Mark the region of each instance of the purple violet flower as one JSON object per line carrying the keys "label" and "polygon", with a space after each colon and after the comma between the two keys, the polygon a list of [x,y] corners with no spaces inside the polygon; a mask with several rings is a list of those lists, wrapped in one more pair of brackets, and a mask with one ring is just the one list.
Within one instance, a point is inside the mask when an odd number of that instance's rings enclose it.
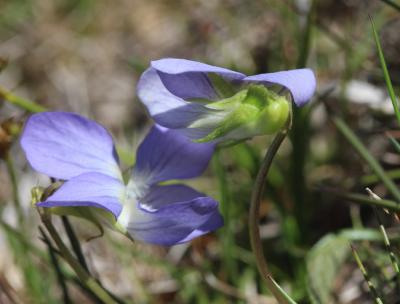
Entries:
{"label": "purple violet flower", "polygon": [[150,243],[168,246],[185,242],[223,226],[223,220],[218,211],[218,202],[185,185],[159,185],[160,182],[175,179],[191,178],[200,175],[206,167],[212,155],[214,148],[213,144],[196,144],[174,131],[155,125],[150,131],[137,150],[136,165],[132,168],[129,183],[124,183],[112,137],[105,128],[93,121],[72,113],[60,112],[47,112],[32,115],[26,123],[21,140],[22,147],[30,164],[35,170],[57,179],[65,180],[64,184],[45,201],[36,204],[41,207],[68,207],[81,206],[102,208],[112,214],[114,227],[136,239]]}
{"label": "purple violet flower", "polygon": [[231,70],[202,63],[183,59],[166,58],[150,62],[150,67],[142,74],[137,87],[138,96],[147,108],[155,122],[170,129],[175,129],[197,142],[233,140],[238,140],[264,134],[273,134],[282,128],[286,122],[290,111],[290,106],[286,98],[273,90],[273,85],[288,90],[296,106],[302,106],[311,98],[315,91],[316,81],[314,74],[311,69],[300,69],[248,76]]}

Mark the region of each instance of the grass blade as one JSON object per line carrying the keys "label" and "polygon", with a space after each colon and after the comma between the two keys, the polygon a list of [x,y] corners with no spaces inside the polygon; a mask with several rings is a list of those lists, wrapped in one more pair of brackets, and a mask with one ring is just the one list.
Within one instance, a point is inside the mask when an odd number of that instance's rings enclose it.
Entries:
{"label": "grass blade", "polygon": [[55,272],[57,276],[57,280],[61,288],[63,296],[63,303],[67,304],[72,303],[69,294],[66,282],[64,276],[62,272],[55,252],[48,237],[40,226],[39,229],[44,241],[47,246],[50,259],[51,262],[54,267]]}
{"label": "grass blade", "polygon": [[367,282],[368,286],[376,304],[383,304],[383,302],[378,293],[373,283],[372,282],[370,277],[358,254],[354,246],[352,244],[351,246],[352,252],[354,257],[356,261],[358,266],[362,273],[366,282]]}
{"label": "grass blade", "polygon": [[[398,259],[392,248],[389,238],[386,232],[386,230],[383,224],[379,214],[376,208],[374,208],[374,212],[379,224],[379,227],[384,240],[385,248],[390,258],[391,263],[393,268],[395,272],[396,282],[396,287],[399,292],[400,290],[400,271],[399,266],[397,261]],[[371,189],[367,188],[367,191],[371,197],[372,198],[377,200],[381,200],[381,198],[370,190]]]}
{"label": "grass blade", "polygon": [[384,77],[388,93],[392,102],[396,117],[399,124],[400,126],[400,112],[399,107],[395,93],[393,87],[390,76],[388,71],[383,52],[380,42],[379,37],[374,24],[372,17],[370,17],[370,20],[372,27],[373,34],[378,53],[378,54],[383,72]]}
{"label": "grass blade", "polygon": [[367,162],[370,167],[383,183],[391,193],[394,197],[397,202],[400,202],[400,192],[396,185],[387,175],[377,160],[373,157],[360,140],[355,134],[342,119],[336,117],[333,121],[338,129],[342,134],[348,141],[357,151],[363,159]]}
{"label": "grass blade", "polygon": [[389,139],[397,152],[400,153],[400,144],[394,137],[390,136],[389,135]]}
{"label": "grass blade", "polygon": [[397,260],[398,260],[393,250],[385,228],[379,219],[379,222],[380,230],[384,239],[385,248],[390,258],[391,263],[393,268],[395,272],[397,288],[397,290],[400,290],[400,271],[399,266]]}
{"label": "grass blade", "polygon": [[319,191],[326,193],[332,194],[336,196],[356,203],[380,207],[395,212],[400,212],[400,204],[394,201],[385,199],[377,200],[370,197],[366,195],[355,193],[348,193],[341,189],[338,189],[326,187],[316,189]]}

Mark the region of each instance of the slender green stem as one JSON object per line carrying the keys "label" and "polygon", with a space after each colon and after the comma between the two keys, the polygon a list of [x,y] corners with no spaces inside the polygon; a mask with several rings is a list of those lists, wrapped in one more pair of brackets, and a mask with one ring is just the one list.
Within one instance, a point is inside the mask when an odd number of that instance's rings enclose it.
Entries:
{"label": "slender green stem", "polygon": [[260,204],[264,190],[268,172],[275,156],[286,136],[288,131],[285,129],[276,135],[271,145],[268,149],[260,168],[256,179],[252,194],[249,215],[249,229],[251,246],[254,253],[258,269],[262,277],[265,281],[269,289],[273,294],[279,303],[283,303],[285,304],[289,303],[282,295],[282,293],[276,286],[272,280],[265,257],[262,246],[259,228],[259,214]]}
{"label": "slender green stem", "polygon": [[69,220],[67,216],[61,216],[63,224],[70,242],[70,243],[75,254],[82,267],[89,273],[90,273],[84,256],[82,250],[80,243],[71,224],[70,224]]}
{"label": "slender green stem", "polygon": [[314,24],[315,16],[315,7],[316,1],[312,1],[310,9],[307,16],[307,20],[303,34],[301,38],[300,45],[300,53],[296,63],[297,68],[303,68],[306,64],[308,57],[310,49],[312,34],[312,28]]}
{"label": "slender green stem", "polygon": [[63,303],[66,304],[72,303],[70,298],[68,289],[64,275],[61,269],[57,258],[56,253],[53,248],[50,240],[42,228],[43,227],[39,227],[39,230],[48,249],[50,260],[54,268],[57,278],[57,280],[60,286],[63,296]]}
{"label": "slender green stem", "polygon": [[23,225],[24,221],[24,216],[23,209],[22,209],[19,197],[18,184],[17,178],[13,161],[10,153],[8,152],[7,151],[5,159],[8,172],[9,176],[12,186],[12,190],[13,200],[15,205],[15,209],[17,213],[18,219],[20,224]]}
{"label": "slender green stem", "polygon": [[352,252],[357,264],[363,275],[365,280],[367,283],[369,287],[371,294],[373,297],[376,304],[383,304],[382,299],[380,298],[378,293],[373,283],[372,282],[370,277],[358,254],[354,246],[352,244],[351,246]]}
{"label": "slender green stem", "polygon": [[[310,113],[309,106],[301,108],[295,107],[293,109],[293,124],[290,136],[292,143],[293,151],[291,155],[290,173],[291,181],[291,189],[293,194],[294,206],[294,213],[298,226],[301,231],[299,235],[307,235],[302,233],[308,226],[304,224],[306,209],[304,207],[308,194],[308,190],[305,181],[305,169],[307,157],[307,152],[309,148],[309,140],[310,126],[308,117]],[[315,5],[316,1],[312,1],[310,9],[307,16],[307,21],[301,36],[299,44],[300,53],[296,65],[297,68],[305,68],[309,54],[312,37],[312,31],[316,14]]]}
{"label": "slender green stem", "polygon": [[291,180],[291,189],[293,194],[293,198],[295,202],[294,206],[294,210],[296,218],[301,227],[306,228],[302,224],[304,220],[304,206],[306,199],[308,190],[305,181],[305,174],[304,170],[306,164],[307,152],[309,148],[309,135],[310,127],[306,108],[298,108],[294,107],[293,112],[293,127],[290,136],[293,149],[291,157],[291,170],[290,174]]}
{"label": "slender green stem", "polygon": [[280,292],[283,297],[287,302],[289,304],[296,304],[296,303],[282,288],[272,277],[273,276],[269,276],[269,280],[271,281]]}
{"label": "slender green stem", "polygon": [[397,202],[400,203],[400,191],[392,180],[388,177],[386,173],[378,162],[370,153],[360,140],[341,118],[336,117],[334,120],[335,125],[342,134],[357,151],[363,159],[367,162],[370,167],[379,178],[394,197]]}
{"label": "slender green stem", "polygon": [[30,101],[20,97],[1,87],[0,88],[0,99],[3,99],[11,104],[26,110],[30,112],[41,112],[46,111],[46,108],[32,101]]}
{"label": "slender green stem", "polygon": [[57,232],[51,221],[50,215],[45,212],[41,214],[42,221],[60,251],[61,255],[65,260],[71,267],[75,272],[81,281],[103,302],[107,304],[118,304],[99,283],[93,278],[89,274],[80,264],[73,256]]}

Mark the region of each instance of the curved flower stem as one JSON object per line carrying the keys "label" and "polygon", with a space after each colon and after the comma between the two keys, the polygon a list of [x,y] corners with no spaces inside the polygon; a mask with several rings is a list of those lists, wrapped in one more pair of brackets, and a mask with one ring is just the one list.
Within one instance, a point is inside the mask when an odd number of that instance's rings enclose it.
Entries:
{"label": "curved flower stem", "polygon": [[89,288],[103,303],[108,304],[114,304],[119,303],[114,300],[100,284],[92,277],[90,275],[80,264],[74,257],[66,246],[53,225],[49,214],[44,211],[41,215],[42,221],[60,251],[61,255],[74,271],[83,284]]}
{"label": "curved flower stem", "polygon": [[263,251],[259,228],[259,212],[261,199],[264,191],[266,178],[274,158],[279,148],[287,135],[288,129],[285,129],[276,135],[264,158],[255,181],[255,185],[253,189],[249,214],[249,229],[251,246],[255,256],[258,269],[266,283],[268,288],[273,294],[279,303],[288,303],[287,299],[284,298],[281,291],[277,287],[272,278],[268,269],[268,266]]}

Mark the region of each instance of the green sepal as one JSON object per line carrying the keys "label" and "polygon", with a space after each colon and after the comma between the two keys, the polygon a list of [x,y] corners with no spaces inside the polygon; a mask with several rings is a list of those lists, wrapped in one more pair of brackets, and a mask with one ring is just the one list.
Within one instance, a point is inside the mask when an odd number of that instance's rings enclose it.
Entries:
{"label": "green sepal", "polygon": [[212,112],[207,116],[193,123],[190,127],[197,128],[202,128],[213,127],[212,131],[204,137],[194,141],[196,142],[208,142],[219,138],[231,133],[233,139],[248,138],[257,135],[276,133],[284,126],[288,118],[290,110],[290,105],[286,98],[281,96],[261,85],[252,85],[240,91],[231,97],[207,104],[206,107],[217,112]]}
{"label": "green sepal", "polygon": [[230,97],[236,93],[237,89],[231,82],[229,82],[219,75],[214,73],[208,73],[208,78],[211,82],[214,89],[219,97],[224,98],[226,98]]}
{"label": "green sepal", "polygon": [[31,190],[31,202],[32,206],[34,206],[38,203],[41,202],[43,195],[45,191],[45,189],[44,187],[36,186],[38,187],[33,187]]}
{"label": "green sepal", "polygon": [[[45,207],[46,211],[50,214],[61,216],[72,216],[84,219],[90,222],[98,228],[100,232],[100,236],[102,236],[104,232],[102,224],[105,224],[109,226],[113,226],[116,221],[115,217],[109,212],[100,208],[83,206],[76,206],[72,207]],[[45,201],[47,197],[48,197],[61,186],[62,182],[57,182],[52,184],[48,188],[38,187],[33,187],[31,190],[31,202],[33,206],[40,202]]]}
{"label": "green sepal", "polygon": [[52,207],[46,208],[47,212],[54,215],[63,216],[72,216],[86,220],[93,224],[100,231],[100,235],[95,237],[100,237],[104,234],[104,230],[102,224],[112,225],[115,221],[115,217],[109,212],[100,208],[93,207],[79,206],[75,206],[73,207]]}
{"label": "green sepal", "polygon": [[200,143],[204,142],[208,142],[223,136],[235,129],[243,125],[248,121],[250,121],[256,116],[257,112],[252,105],[240,104],[235,110],[228,114],[222,124],[218,126],[210,133],[206,136],[202,138],[194,141]]}

